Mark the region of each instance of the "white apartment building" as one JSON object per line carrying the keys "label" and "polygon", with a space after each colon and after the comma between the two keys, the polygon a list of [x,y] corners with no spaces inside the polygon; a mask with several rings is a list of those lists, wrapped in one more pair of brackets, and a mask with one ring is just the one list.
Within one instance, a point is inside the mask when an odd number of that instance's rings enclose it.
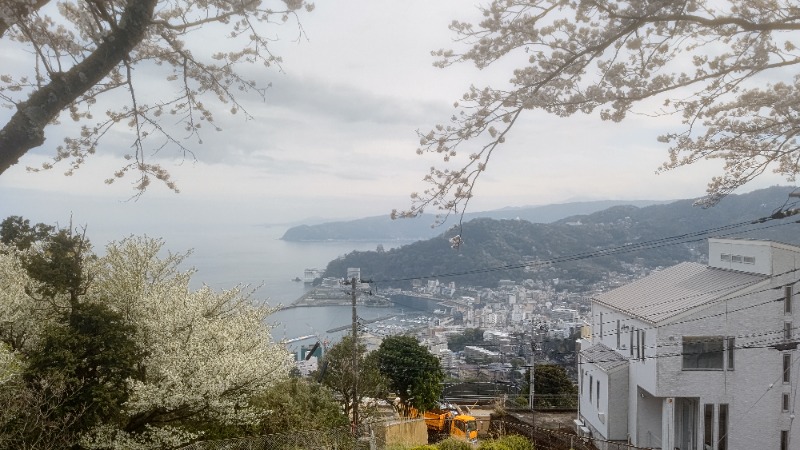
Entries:
{"label": "white apartment building", "polygon": [[788,449],[800,447],[800,427],[793,427],[800,370],[795,328],[800,322],[800,305],[796,301],[797,283],[800,278],[800,247],[767,241],[728,239],[709,239],[709,264],[682,263],[595,297],[592,301],[591,333],[580,340],[579,372],[580,406],[578,422],[579,432],[604,440],[623,441],[639,447],[688,450]]}
{"label": "white apartment building", "polygon": [[560,320],[567,323],[573,323],[578,321],[579,317],[578,311],[573,309],[560,308],[556,308],[551,311],[551,316],[552,320],[556,321]]}

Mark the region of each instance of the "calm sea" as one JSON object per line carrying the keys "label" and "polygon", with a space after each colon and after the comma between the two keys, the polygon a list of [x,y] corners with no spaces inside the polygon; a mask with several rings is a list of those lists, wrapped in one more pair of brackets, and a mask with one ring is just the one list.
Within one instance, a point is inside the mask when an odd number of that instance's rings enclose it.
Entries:
{"label": "calm sea", "polygon": [[[205,284],[217,290],[244,284],[256,289],[254,299],[268,302],[271,306],[288,305],[301,296],[307,288],[304,283],[292,281],[296,277],[302,278],[305,268],[324,269],[329,261],[353,251],[375,250],[380,243],[387,249],[399,246],[399,242],[346,242],[342,241],[301,243],[279,240],[286,230],[286,226],[255,226],[241,225],[210,232],[185,232],[167,238],[168,249],[177,251],[193,248],[193,252],[186,261],[187,268],[192,265],[197,271],[192,280],[192,287],[197,288]],[[273,336],[277,339],[291,339],[307,335],[315,335],[335,340],[343,333],[326,333],[327,330],[351,324],[351,306],[292,308],[276,312],[270,318],[274,325]],[[392,314],[403,314],[401,310],[394,308],[375,308],[359,307],[358,314],[360,318],[371,319]]]}

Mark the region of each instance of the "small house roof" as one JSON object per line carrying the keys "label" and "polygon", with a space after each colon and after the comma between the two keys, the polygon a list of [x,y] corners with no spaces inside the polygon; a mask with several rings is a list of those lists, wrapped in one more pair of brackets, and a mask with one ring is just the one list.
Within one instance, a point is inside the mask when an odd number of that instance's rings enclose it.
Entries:
{"label": "small house roof", "polygon": [[580,352],[582,362],[593,364],[606,372],[608,372],[620,366],[627,365],[628,361],[627,359],[612,349],[600,343],[598,343]]}

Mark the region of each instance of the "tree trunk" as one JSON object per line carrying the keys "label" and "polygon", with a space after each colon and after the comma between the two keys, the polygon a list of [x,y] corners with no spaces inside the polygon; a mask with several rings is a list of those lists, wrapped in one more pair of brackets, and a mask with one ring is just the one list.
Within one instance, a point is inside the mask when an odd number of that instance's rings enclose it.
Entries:
{"label": "tree trunk", "polygon": [[16,112],[0,132],[0,175],[15,163],[29,150],[43,144],[45,140],[44,128],[55,119],[64,109],[99,82],[115,67],[121,63],[144,38],[152,21],[157,0],[129,0],[118,25],[95,50],[79,63],[66,72],[52,74],[48,84],[33,92],[27,100],[19,104]]}

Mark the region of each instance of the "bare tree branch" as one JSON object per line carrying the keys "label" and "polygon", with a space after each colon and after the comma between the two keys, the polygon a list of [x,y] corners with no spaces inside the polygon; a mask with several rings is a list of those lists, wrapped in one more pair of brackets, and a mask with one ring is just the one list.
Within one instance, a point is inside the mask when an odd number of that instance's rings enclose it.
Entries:
{"label": "bare tree branch", "polygon": [[157,0],[130,0],[121,18],[119,27],[85,59],[66,72],[53,75],[52,80],[17,106],[17,111],[0,132],[0,174],[16,163],[27,151],[44,143],[44,130],[65,108],[98,83],[131,52],[136,45],[144,38],[151,20]]}

